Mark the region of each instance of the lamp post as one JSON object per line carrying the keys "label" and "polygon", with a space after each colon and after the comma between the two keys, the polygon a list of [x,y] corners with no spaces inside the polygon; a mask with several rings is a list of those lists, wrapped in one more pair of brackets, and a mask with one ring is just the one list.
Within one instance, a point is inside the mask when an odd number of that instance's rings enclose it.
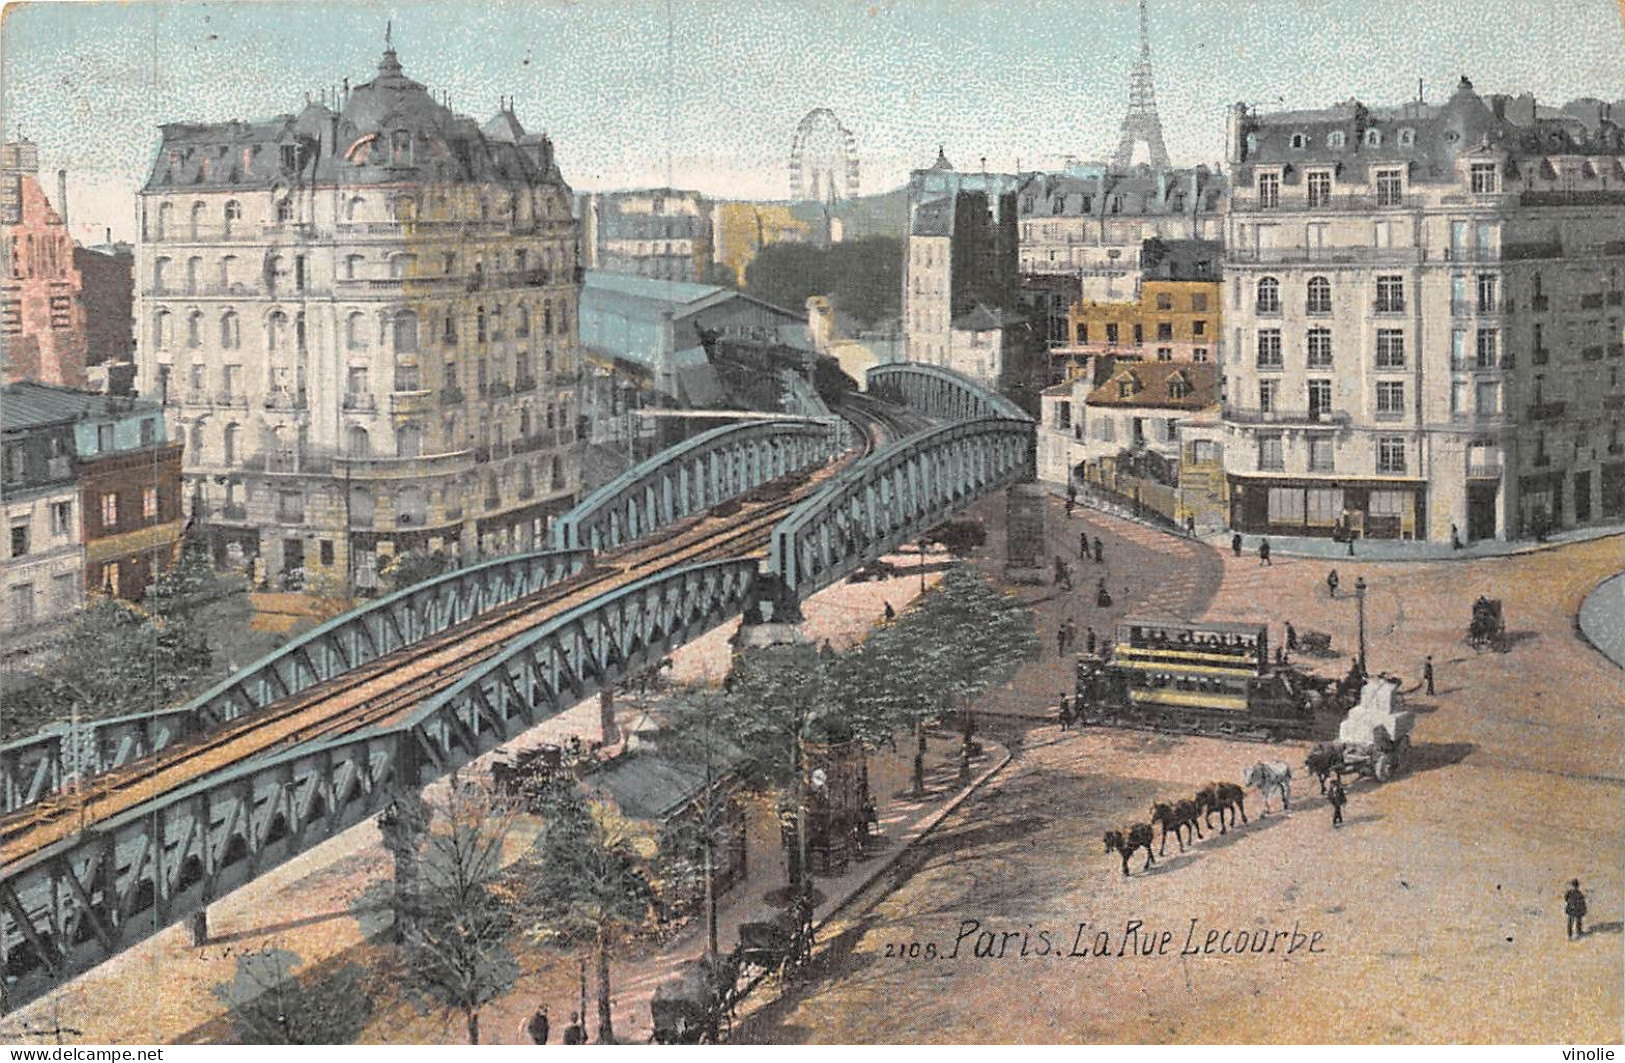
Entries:
{"label": "lamp post", "polygon": [[1363,577],[1357,577],[1355,584],[1355,590],[1357,602],[1358,626],[1358,663],[1361,674],[1366,674],[1367,653],[1366,648],[1365,599],[1366,585]]}

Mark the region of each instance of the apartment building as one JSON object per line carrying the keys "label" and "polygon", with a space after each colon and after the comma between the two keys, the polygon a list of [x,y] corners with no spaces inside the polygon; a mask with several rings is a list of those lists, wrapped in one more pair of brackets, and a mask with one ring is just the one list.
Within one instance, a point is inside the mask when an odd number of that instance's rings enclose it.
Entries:
{"label": "apartment building", "polygon": [[1229,133],[1233,187],[1225,234],[1225,409],[1223,449],[1232,527],[1249,532],[1329,534],[1340,521],[1363,535],[1431,540],[1509,538],[1625,517],[1625,348],[1625,137],[1618,109],[1592,99],[1549,108],[1526,96],[1479,95],[1465,76],[1447,101],[1372,108],[1353,100],[1325,109],[1259,114],[1241,105],[1232,110]]}

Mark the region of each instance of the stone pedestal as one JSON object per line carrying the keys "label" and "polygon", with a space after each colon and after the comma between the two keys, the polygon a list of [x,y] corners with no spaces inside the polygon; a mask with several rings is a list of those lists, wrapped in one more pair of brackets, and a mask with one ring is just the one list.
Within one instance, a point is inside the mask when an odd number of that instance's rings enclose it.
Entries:
{"label": "stone pedestal", "polygon": [[1004,578],[1009,582],[1025,584],[1042,584],[1047,582],[1050,571],[1045,530],[1046,498],[1043,488],[1035,484],[1019,484],[1011,487],[1007,493],[1006,560]]}

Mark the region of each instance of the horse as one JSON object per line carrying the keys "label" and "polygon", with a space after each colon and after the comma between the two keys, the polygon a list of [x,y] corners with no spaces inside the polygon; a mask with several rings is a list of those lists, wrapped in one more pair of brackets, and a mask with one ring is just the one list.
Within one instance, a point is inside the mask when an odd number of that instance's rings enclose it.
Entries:
{"label": "horse", "polygon": [[1128,861],[1131,855],[1139,848],[1144,847],[1147,853],[1146,862],[1142,870],[1148,869],[1155,861],[1152,844],[1154,839],[1154,830],[1149,823],[1137,823],[1120,830],[1109,830],[1104,833],[1105,849],[1106,853],[1117,852],[1121,854],[1124,877],[1129,875]]}
{"label": "horse", "polygon": [[1166,838],[1171,828],[1175,834],[1180,852],[1184,852],[1186,847],[1184,829],[1188,827],[1192,832],[1191,844],[1201,836],[1199,818],[1195,804],[1189,800],[1181,800],[1177,802],[1156,802],[1151,807],[1152,824],[1161,826],[1161,843],[1159,855],[1165,855]]}
{"label": "horse", "polygon": [[1221,834],[1227,833],[1226,812],[1230,813],[1229,824],[1234,826],[1237,810],[1243,824],[1248,823],[1244,805],[1244,790],[1232,783],[1222,782],[1211,782],[1196,793],[1195,802],[1209,829],[1212,829],[1212,816],[1215,811],[1219,813]]}
{"label": "horse", "polygon": [[1268,814],[1270,810],[1268,798],[1271,790],[1279,791],[1284,812],[1289,810],[1290,793],[1292,774],[1290,766],[1283,762],[1258,762],[1248,769],[1243,780],[1244,786],[1258,788],[1264,803],[1264,814]]}
{"label": "horse", "polygon": [[1329,776],[1342,771],[1342,750],[1338,743],[1319,743],[1312,748],[1305,758],[1305,767],[1309,772],[1317,777],[1322,795],[1326,794],[1326,781]]}

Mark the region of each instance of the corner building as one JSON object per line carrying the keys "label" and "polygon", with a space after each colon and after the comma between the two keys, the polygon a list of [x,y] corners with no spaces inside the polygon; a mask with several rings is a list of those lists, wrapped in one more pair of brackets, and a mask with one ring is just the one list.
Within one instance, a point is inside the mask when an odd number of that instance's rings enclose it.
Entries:
{"label": "corner building", "polygon": [[1465,77],[1447,102],[1371,109],[1354,100],[1323,110],[1256,115],[1240,104],[1230,114],[1233,185],[1225,236],[1226,309],[1224,451],[1231,526],[1249,532],[1326,535],[1342,520],[1365,536],[1432,540],[1510,538],[1625,517],[1625,348],[1625,143],[1619,106],[1586,99],[1553,109],[1529,97],[1479,96]]}
{"label": "corner building", "polygon": [[462,559],[535,547],[553,516],[569,507],[580,482],[576,437],[578,230],[549,138],[525,131],[507,100],[485,125],[449,109],[405,73],[390,49],[372,80],[332,100],[260,123],[166,124],[150,178],[140,196],[142,234],[137,254],[139,385],[144,395],[160,398],[186,449],[186,499],[222,561],[257,557],[267,582],[318,589],[370,588],[387,556],[411,549],[445,550]]}

